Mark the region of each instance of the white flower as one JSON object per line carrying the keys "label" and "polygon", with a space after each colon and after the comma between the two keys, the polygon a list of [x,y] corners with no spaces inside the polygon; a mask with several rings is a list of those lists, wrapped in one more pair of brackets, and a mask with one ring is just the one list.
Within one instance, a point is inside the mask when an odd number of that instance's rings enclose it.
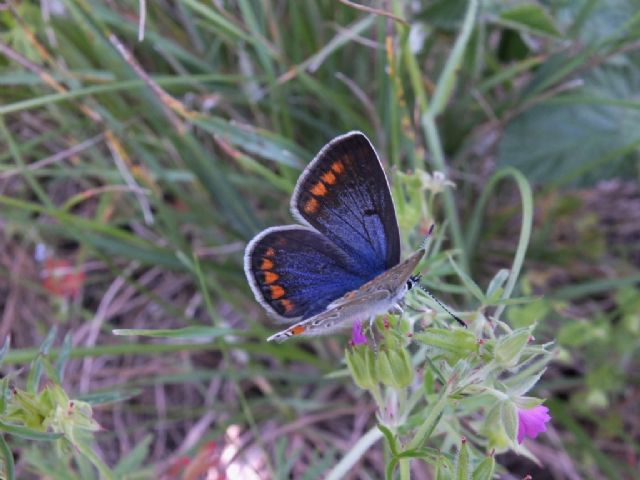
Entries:
{"label": "white flower", "polygon": [[447,179],[444,173],[439,171],[435,171],[431,174],[424,171],[418,171],[418,174],[422,183],[422,187],[424,190],[428,190],[434,193],[439,193],[444,191],[445,187],[451,187],[455,188],[455,183]]}

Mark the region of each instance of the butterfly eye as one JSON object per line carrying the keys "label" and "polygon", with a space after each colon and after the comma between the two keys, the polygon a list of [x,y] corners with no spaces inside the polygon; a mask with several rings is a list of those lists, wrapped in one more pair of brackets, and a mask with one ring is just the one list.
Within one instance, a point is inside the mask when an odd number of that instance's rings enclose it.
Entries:
{"label": "butterfly eye", "polygon": [[421,278],[421,275],[418,274],[418,275],[411,276],[406,282],[407,290],[411,290],[416,284],[418,284]]}

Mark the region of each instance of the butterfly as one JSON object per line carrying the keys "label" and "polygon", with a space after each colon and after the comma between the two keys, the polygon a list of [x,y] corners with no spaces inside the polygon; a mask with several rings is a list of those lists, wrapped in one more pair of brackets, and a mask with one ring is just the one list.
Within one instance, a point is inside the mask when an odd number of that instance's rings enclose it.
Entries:
{"label": "butterfly", "polygon": [[281,342],[291,337],[329,334],[352,325],[355,320],[369,319],[392,310],[400,310],[403,297],[421,278],[412,274],[426,251],[420,249],[400,263],[400,234],[388,181],[378,155],[367,137],[357,130],[336,137],[324,146],[299,177],[291,199],[291,213],[301,224],[271,227],[256,235],[247,245],[244,258],[245,275],[257,301],[278,321],[292,323],[289,327],[269,337],[268,341]]}

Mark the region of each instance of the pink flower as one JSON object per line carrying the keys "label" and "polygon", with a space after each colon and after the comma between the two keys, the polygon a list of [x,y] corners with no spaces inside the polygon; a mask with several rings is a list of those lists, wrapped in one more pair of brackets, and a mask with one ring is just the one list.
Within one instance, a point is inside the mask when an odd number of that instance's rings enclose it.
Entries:
{"label": "pink flower", "polygon": [[364,335],[362,321],[355,320],[352,327],[352,331],[351,344],[355,346],[363,344],[366,344],[368,341],[367,337]]}
{"label": "pink flower", "polygon": [[526,410],[518,409],[518,433],[517,437],[518,443],[522,443],[525,436],[532,438],[535,438],[538,434],[546,431],[546,423],[550,421],[551,419],[548,408],[542,405],[539,405],[531,409]]}

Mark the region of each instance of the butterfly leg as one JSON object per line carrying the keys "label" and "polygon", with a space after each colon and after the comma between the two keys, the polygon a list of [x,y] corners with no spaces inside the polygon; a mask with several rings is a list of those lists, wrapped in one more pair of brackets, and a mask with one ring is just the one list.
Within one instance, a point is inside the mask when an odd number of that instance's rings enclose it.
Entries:
{"label": "butterfly leg", "polygon": [[377,344],[375,338],[374,326],[375,322],[375,316],[371,316],[369,319],[369,332],[371,336],[372,342],[372,344],[374,352],[377,352]]}

